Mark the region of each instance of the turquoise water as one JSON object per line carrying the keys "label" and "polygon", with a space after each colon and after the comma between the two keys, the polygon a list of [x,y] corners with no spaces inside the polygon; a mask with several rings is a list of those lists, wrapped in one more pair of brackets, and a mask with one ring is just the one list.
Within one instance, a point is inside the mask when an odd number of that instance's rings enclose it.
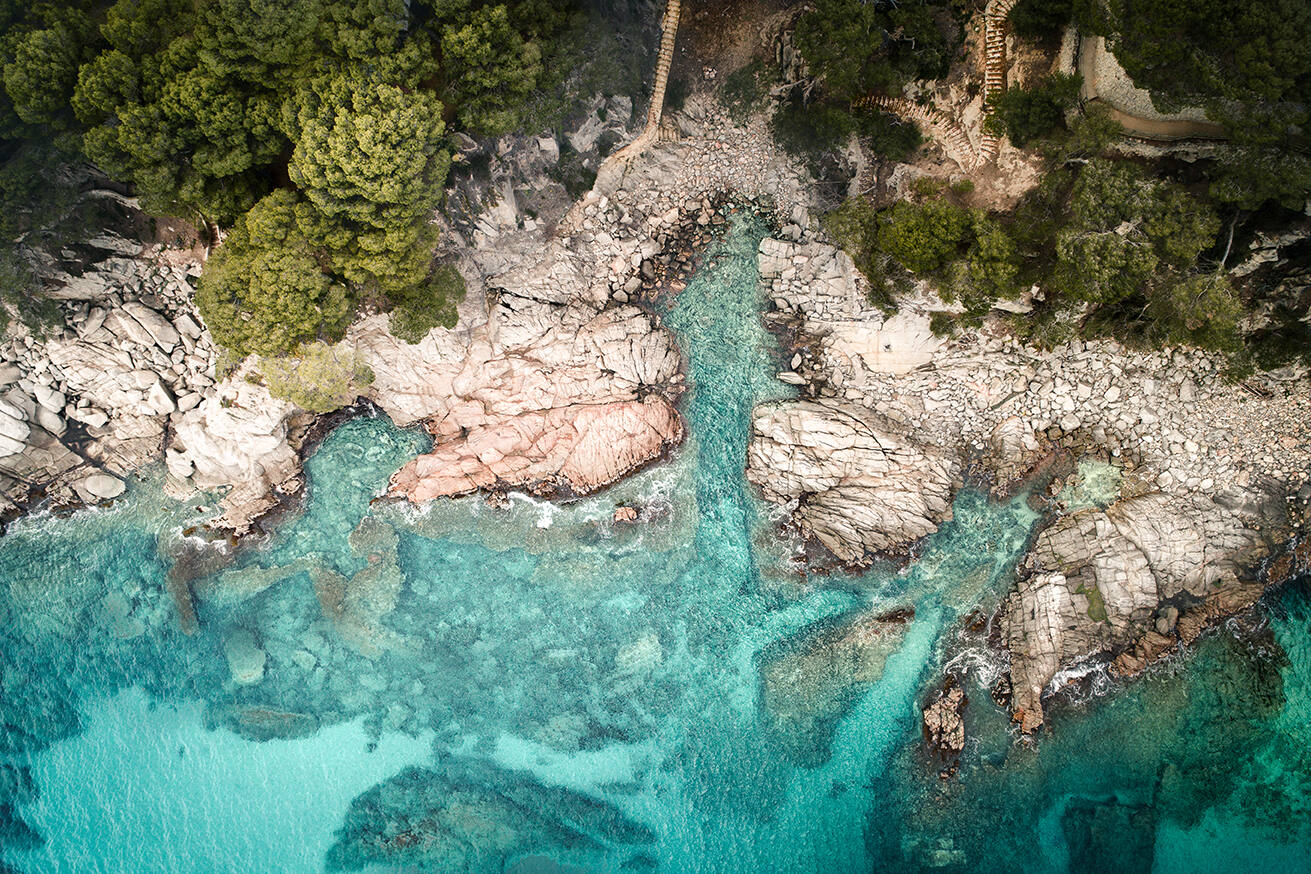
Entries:
{"label": "turquoise water", "polygon": [[[158,499],[159,483],[146,480],[113,508],[20,523],[0,543],[0,859],[14,871],[504,871],[829,872],[883,870],[1120,870],[1128,847],[1135,870],[1199,870],[1197,859],[1234,861],[1226,870],[1288,871],[1311,841],[1293,826],[1306,821],[1311,660],[1307,598],[1290,589],[1256,635],[1214,635],[1187,661],[1095,704],[1058,707],[1051,733],[1033,748],[1017,743],[985,690],[1001,669],[972,618],[995,609],[1037,517],[1023,496],[1000,506],[967,489],[956,499],[955,516],[908,567],[799,577],[793,561],[801,547],[779,534],[775,509],[759,501],[742,476],[751,408],[791,391],[773,378],[781,353],[761,323],[754,253],[764,228],[742,217],[662,314],[687,352],[692,389],[683,403],[690,439],[671,459],[596,497],[558,506],[515,495],[504,509],[473,498],[416,508],[373,502],[392,470],[425,446],[424,437],[366,417],[337,428],[309,461],[310,502],[267,543],[234,556],[208,552],[178,534],[207,511]],[[956,779],[942,782],[920,753],[918,706],[945,661],[969,683],[971,741]],[[185,635],[168,584],[185,548],[199,628]],[[914,616],[871,639],[847,634],[853,622],[895,610]],[[227,652],[240,639],[259,647],[263,666],[230,668]],[[641,508],[638,525],[612,523],[616,504]]]}

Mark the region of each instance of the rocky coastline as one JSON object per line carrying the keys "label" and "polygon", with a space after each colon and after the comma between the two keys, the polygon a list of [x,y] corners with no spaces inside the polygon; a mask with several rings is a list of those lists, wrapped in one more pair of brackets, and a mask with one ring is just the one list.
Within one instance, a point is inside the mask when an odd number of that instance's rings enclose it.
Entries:
{"label": "rocky coastline", "polygon": [[[1298,374],[1259,374],[1240,384],[1226,380],[1216,359],[1191,349],[1137,352],[1110,341],[1072,342],[1048,351],[1019,344],[994,320],[946,339],[929,330],[929,314],[945,306],[923,285],[889,318],[869,302],[864,278],[813,222],[805,173],[776,150],[761,121],[733,123],[708,99],[694,96],[666,125],[678,133],[642,155],[603,167],[595,188],[548,229],[500,201],[497,223],[479,223],[480,246],[460,250],[459,266],[470,288],[455,329],[436,329],[413,346],[391,336],[385,314],[368,315],[352,326],[345,341],[376,374],[365,398],[399,425],[423,423],[435,446],[393,475],[388,494],[414,502],[505,488],[563,497],[596,491],[658,458],[684,436],[676,405],[686,375],[674,338],[638,301],[691,266],[679,243],[723,225],[725,193],[769,212],[775,232],[760,245],[758,264],[773,307],[766,316],[790,343],[790,363],[778,378],[800,388],[802,398],[760,407],[754,417],[746,475],[768,498],[789,508],[792,525],[843,564],[859,565],[878,555],[905,554],[950,516],[953,495],[969,479],[1009,495],[1055,455],[1103,459],[1118,472],[1117,486],[1101,505],[1063,506],[1058,495],[997,618],[1013,691],[1008,704],[1025,732],[1043,724],[1043,701],[1070,666],[1103,658],[1124,676],[1195,638],[1203,627],[1252,604],[1264,589],[1263,563],[1296,533],[1311,466],[1311,392]],[[315,417],[271,396],[244,368],[217,379],[217,352],[192,308],[188,278],[199,274],[199,257],[117,243],[98,280],[69,281],[68,326],[56,340],[12,343],[2,373],[14,375],[0,411],[10,516],[32,495],[89,503],[118,496],[129,472],[165,452],[171,493],[184,496],[226,489],[211,526],[240,535],[301,489],[302,442]],[[936,717],[935,734],[954,737],[955,727]]]}

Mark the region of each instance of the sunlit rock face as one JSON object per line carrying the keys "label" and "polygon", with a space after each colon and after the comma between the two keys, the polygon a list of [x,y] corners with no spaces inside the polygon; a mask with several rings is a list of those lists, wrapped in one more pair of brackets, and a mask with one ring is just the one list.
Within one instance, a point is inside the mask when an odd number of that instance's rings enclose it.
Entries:
{"label": "sunlit rock face", "polygon": [[1138,642],[1143,651],[1122,663],[1123,672],[1130,674],[1186,636],[1190,641],[1207,621],[1250,605],[1263,588],[1239,576],[1252,571],[1263,553],[1258,520],[1204,498],[1186,499],[1153,493],[1121,500],[1102,510],[1091,508],[1062,517],[1040,534],[1025,562],[1027,572],[1003,608],[1003,626],[1011,660],[1015,718],[1028,731],[1043,724],[1041,696],[1058,672],[1078,659]]}
{"label": "sunlit rock face", "polygon": [[799,501],[794,517],[805,533],[812,535],[842,561],[859,562],[869,554],[897,551],[934,532],[942,521],[950,517],[950,501],[958,465],[942,451],[919,443],[859,405],[836,400],[797,400],[762,406],[754,412],[747,475],[772,501]]}
{"label": "sunlit rock face", "polygon": [[677,412],[665,398],[652,395],[644,400],[563,408],[521,414],[496,426],[479,429],[468,437],[440,445],[437,450],[412,461],[393,476],[389,493],[420,503],[439,497],[455,496],[488,487],[526,488],[537,492],[586,494],[616,481],[629,472],[661,455],[665,448],[682,440],[683,428]]}
{"label": "sunlit rock face", "polygon": [[418,345],[404,344],[375,322],[356,326],[354,338],[376,376],[370,392],[377,403],[401,424],[422,420],[437,444],[433,452],[404,467],[393,479],[390,493],[418,502],[494,487],[524,488],[545,493],[585,494],[614,482],[682,440],[683,426],[669,398],[678,392],[680,359],[671,334],[640,309],[629,306],[601,310],[577,301],[562,304],[508,295],[502,295],[484,322],[466,334],[448,331],[433,332]]}
{"label": "sunlit rock face", "polygon": [[214,524],[243,534],[255,518],[275,505],[278,490],[293,492],[299,488],[300,460],[288,442],[288,419],[295,411],[293,404],[273,398],[265,387],[237,379],[223,382],[215,392],[197,407],[179,418],[166,459],[170,473],[180,481],[188,481],[201,489],[232,486],[221,502],[222,513]]}

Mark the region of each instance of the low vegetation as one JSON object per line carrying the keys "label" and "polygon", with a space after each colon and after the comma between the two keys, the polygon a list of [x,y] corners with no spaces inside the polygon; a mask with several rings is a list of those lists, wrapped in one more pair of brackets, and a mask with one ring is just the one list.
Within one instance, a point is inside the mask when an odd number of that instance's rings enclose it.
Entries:
{"label": "low vegetation", "polygon": [[285,399],[308,411],[318,413],[329,412],[353,403],[373,381],[375,375],[360,359],[358,355],[320,341],[304,345],[291,354],[259,359],[259,370],[272,395]]}

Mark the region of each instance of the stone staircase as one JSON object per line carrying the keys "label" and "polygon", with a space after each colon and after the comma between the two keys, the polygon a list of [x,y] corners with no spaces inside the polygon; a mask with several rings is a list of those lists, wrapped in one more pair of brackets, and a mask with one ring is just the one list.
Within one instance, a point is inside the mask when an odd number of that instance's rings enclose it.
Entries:
{"label": "stone staircase", "polygon": [[670,70],[673,59],[681,5],[680,0],[668,0],[664,17],[662,21],[662,37],[657,60],[656,77],[645,130],[650,131],[657,129],[661,119]]}
{"label": "stone staircase", "polygon": [[904,98],[870,97],[856,103],[857,108],[872,106],[915,122],[925,134],[939,142],[950,157],[964,168],[969,169],[977,164],[976,151],[964,129],[956,119],[931,106],[923,106]]}
{"label": "stone staircase", "polygon": [[[922,106],[903,98],[871,97],[857,102],[856,106],[874,106],[916,122],[925,134],[936,140],[944,150],[962,169],[972,170],[990,163],[996,159],[1000,146],[1000,137],[985,130],[981,133],[979,145],[975,146],[958,120],[934,108]],[[984,119],[991,115],[995,98],[1006,89],[1006,18],[1018,0],[989,0],[984,12]]]}
{"label": "stone staircase", "polygon": [[632,141],[609,157],[603,164],[603,168],[621,166],[638,155],[658,139],[669,74],[673,59],[681,6],[680,0],[668,0],[662,22],[662,36],[658,54],[652,96],[644,128]]}
{"label": "stone staircase", "polygon": [[[1006,68],[1006,18],[1018,0],[990,0],[985,8],[985,40],[984,119],[991,115],[995,98],[1006,90],[1005,74]],[[979,165],[989,163],[996,159],[1000,146],[1000,137],[984,129],[978,152]]]}

